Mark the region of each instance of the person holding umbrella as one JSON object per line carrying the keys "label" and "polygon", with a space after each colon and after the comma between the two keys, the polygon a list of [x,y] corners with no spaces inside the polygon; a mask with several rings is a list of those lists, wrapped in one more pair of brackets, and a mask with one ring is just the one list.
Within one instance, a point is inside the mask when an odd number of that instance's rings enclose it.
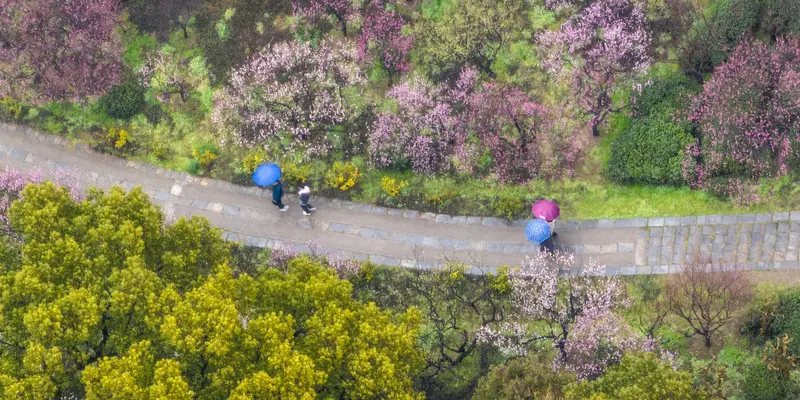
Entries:
{"label": "person holding umbrella", "polygon": [[283,189],[280,179],[282,172],[279,165],[271,163],[259,165],[254,172],[252,178],[253,182],[260,187],[272,186],[272,204],[276,206],[279,210],[283,212],[287,211],[290,208],[282,203]]}
{"label": "person holding umbrella", "polygon": [[536,218],[529,222],[525,229],[526,238],[530,241],[539,244],[540,248],[540,251],[545,251],[552,252],[554,251],[551,234],[550,227],[548,223],[542,219]]}
{"label": "person holding umbrella", "polygon": [[535,202],[532,207],[532,213],[534,217],[545,221],[550,227],[550,232],[552,237],[558,236],[555,230],[555,221],[560,215],[560,208],[555,201],[542,199]]}

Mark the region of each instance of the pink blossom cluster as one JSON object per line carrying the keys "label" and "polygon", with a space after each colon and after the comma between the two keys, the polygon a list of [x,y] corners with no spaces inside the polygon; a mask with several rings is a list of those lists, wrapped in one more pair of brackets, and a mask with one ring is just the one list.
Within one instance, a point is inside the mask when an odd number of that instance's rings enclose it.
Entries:
{"label": "pink blossom cluster", "polygon": [[[789,36],[778,39],[774,45],[758,41],[745,41],[738,45],[726,63],[715,69],[711,79],[704,85],[703,90],[694,100],[694,110],[689,119],[699,125],[701,133],[699,140],[687,148],[687,154],[691,159],[684,164],[684,177],[695,187],[703,187],[709,178],[727,174],[732,170],[755,179],[768,176],[783,175],[789,173],[789,161],[800,130],[800,37]],[[731,193],[743,193],[739,188],[732,187]]]}
{"label": "pink blossom cluster", "polygon": [[120,5],[118,0],[0,0],[0,61],[10,61],[0,68],[0,95],[10,95],[37,103],[68,99],[77,100],[101,94],[120,80],[122,74],[121,51],[121,42],[115,26],[118,21]]}
{"label": "pink blossom cluster", "polygon": [[269,264],[274,267],[283,268],[287,266],[288,262],[300,255],[299,251],[293,246],[289,245],[281,245],[271,249],[270,254],[270,259]]}
{"label": "pink blossom cluster", "polygon": [[511,291],[512,314],[502,324],[482,327],[478,335],[480,342],[495,345],[505,354],[525,354],[530,344],[539,340],[549,340],[559,352],[558,365],[574,372],[582,379],[590,378],[601,372],[608,366],[618,362],[624,352],[632,350],[648,351],[652,348],[652,344],[638,337],[634,332],[614,310],[626,304],[624,285],[618,278],[605,275],[605,267],[591,261],[580,267],[575,266],[574,255],[559,252],[551,253],[547,252],[528,257],[521,267],[511,269],[508,274]]}
{"label": "pink blossom cluster", "polygon": [[346,36],[347,30],[347,22],[359,16],[359,9],[353,6],[352,0],[291,0],[293,12],[296,15],[306,18],[312,22],[316,22],[322,18],[329,16],[334,17],[340,24],[342,33]]}
{"label": "pink blossom cluster", "polygon": [[308,155],[323,154],[331,147],[326,136],[330,128],[345,121],[350,115],[341,93],[344,88],[362,83],[364,78],[355,61],[355,53],[353,48],[343,44],[324,43],[313,49],[306,43],[286,42],[275,45],[256,55],[247,63],[233,72],[229,85],[215,97],[216,104],[213,120],[218,126],[231,131],[240,144],[251,146],[260,146],[286,138],[290,141],[287,150],[297,150]]}
{"label": "pink blossom cluster", "polygon": [[[46,180],[41,171],[24,172],[13,169],[8,169],[0,172],[0,231],[7,234],[11,232],[10,231],[8,212],[12,203],[20,198],[23,190],[28,184],[45,182]],[[75,177],[71,172],[63,169],[57,169],[52,172],[52,177],[51,181],[59,187],[63,187],[68,189],[72,198],[77,201],[83,200],[84,194]]]}
{"label": "pink blossom cluster", "polygon": [[[538,37],[546,56],[544,66],[556,74],[566,73],[570,79],[573,91],[578,97],[579,102],[592,117],[590,125],[596,135],[597,128],[614,109],[610,94],[614,84],[629,75],[646,72],[651,60],[650,54],[651,36],[647,29],[647,17],[641,6],[630,0],[600,0],[591,4],[562,25],[558,32],[546,32]],[[556,0],[553,5],[565,3]],[[565,64],[570,65],[568,69],[563,68]]]}
{"label": "pink blossom cluster", "polygon": [[442,85],[435,86],[417,77],[397,85],[388,92],[387,97],[396,101],[399,108],[399,113],[383,113],[379,115],[371,130],[369,140],[369,149],[373,160],[378,166],[385,167],[398,163],[409,162],[415,172],[429,174],[443,170],[448,166],[454,154],[466,155],[466,115],[463,111],[467,106],[467,101],[477,84],[478,74],[475,69],[469,68],[463,71],[454,86]]}
{"label": "pink blossom cluster", "polygon": [[413,35],[403,35],[404,20],[398,13],[385,10],[381,7],[373,6],[367,15],[361,29],[361,35],[357,44],[359,62],[363,62],[376,57],[381,64],[391,72],[404,72],[409,70],[410,66],[407,57],[413,43]]}
{"label": "pink blossom cluster", "polygon": [[536,176],[559,176],[571,173],[581,151],[581,146],[574,134],[575,130],[566,121],[565,114],[542,106],[521,90],[491,83],[479,88],[477,70],[473,68],[464,69],[458,79],[450,84],[433,85],[417,78],[398,84],[390,90],[387,96],[397,102],[399,112],[385,112],[379,115],[370,132],[369,149],[373,160],[378,166],[385,167],[408,162],[415,172],[431,174],[453,167],[468,173],[481,154],[490,154],[493,161],[493,171],[502,182],[524,182]]}

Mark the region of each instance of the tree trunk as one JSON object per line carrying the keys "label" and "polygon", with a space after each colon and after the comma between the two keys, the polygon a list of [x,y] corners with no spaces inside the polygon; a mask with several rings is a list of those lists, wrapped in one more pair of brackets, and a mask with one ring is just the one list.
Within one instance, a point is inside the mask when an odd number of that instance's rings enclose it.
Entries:
{"label": "tree trunk", "polygon": [[711,347],[712,345],[711,339],[711,335],[709,334],[705,334],[704,337],[704,342],[706,347]]}

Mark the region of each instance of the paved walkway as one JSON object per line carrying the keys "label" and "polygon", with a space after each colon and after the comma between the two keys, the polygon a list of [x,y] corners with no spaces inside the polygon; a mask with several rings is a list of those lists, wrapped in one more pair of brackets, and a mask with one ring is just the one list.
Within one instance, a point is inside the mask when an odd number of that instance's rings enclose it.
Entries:
{"label": "paved walkway", "polygon": [[[448,260],[461,261],[473,266],[475,272],[491,270],[500,265],[518,265],[526,255],[537,252],[539,248],[527,242],[522,229],[526,221],[507,222],[498,218],[455,216],[392,209],[343,201],[311,198],[318,210],[310,217],[303,216],[295,197],[288,196],[289,211],[283,214],[270,204],[271,192],[253,187],[244,187],[213,179],[201,178],[95,152],[83,144],[75,144],[62,137],[43,134],[21,126],[0,123],[0,168],[50,171],[60,168],[72,169],[83,185],[106,189],[112,185],[120,185],[127,189],[140,185],[164,210],[169,219],[199,214],[224,230],[226,239],[260,247],[294,246],[307,251],[310,239],[333,253],[357,259],[369,258],[378,264],[428,268]],[[701,251],[717,260],[742,263],[747,269],[800,269],[797,252],[800,245],[800,212],[788,213],[649,218],[606,220],[559,221],[557,246],[575,253],[579,259],[592,258],[608,266],[608,274],[668,273],[678,268],[681,261]]]}

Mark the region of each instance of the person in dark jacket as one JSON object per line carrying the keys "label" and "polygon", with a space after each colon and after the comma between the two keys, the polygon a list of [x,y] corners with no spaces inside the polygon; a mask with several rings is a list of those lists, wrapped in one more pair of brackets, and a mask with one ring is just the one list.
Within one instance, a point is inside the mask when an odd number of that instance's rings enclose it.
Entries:
{"label": "person in dark jacket", "polygon": [[278,179],[272,186],[272,204],[276,206],[279,210],[283,212],[287,211],[290,208],[282,203],[283,192],[283,188],[281,183]]}
{"label": "person in dark jacket", "polygon": [[300,205],[303,210],[303,215],[311,215],[311,211],[315,210],[316,208],[312,206],[309,202],[310,198],[310,189],[306,182],[302,182],[299,186],[299,199]]}

